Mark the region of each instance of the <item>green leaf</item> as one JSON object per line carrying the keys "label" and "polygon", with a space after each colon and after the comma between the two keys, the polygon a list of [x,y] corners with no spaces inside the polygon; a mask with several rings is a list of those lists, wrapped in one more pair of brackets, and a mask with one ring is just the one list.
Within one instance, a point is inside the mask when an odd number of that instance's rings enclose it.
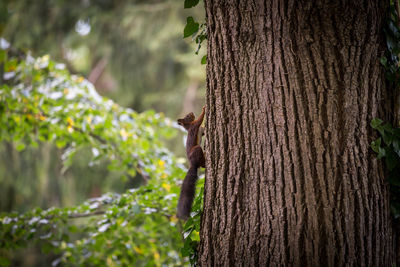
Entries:
{"label": "green leaf", "polygon": [[199,3],[199,0],[185,0],[184,5],[185,10],[187,8],[191,8],[195,6]]}
{"label": "green leaf", "polygon": [[204,55],[201,60],[201,64],[203,65],[207,63],[207,57],[208,56]]}
{"label": "green leaf", "polygon": [[393,128],[391,124],[389,123],[385,123],[382,127],[383,130],[388,132],[392,134],[393,134]]}
{"label": "green leaf", "polygon": [[198,31],[199,27],[199,23],[195,22],[193,18],[191,16],[187,18],[187,22],[185,27],[184,30],[184,38],[188,37],[192,35]]}
{"label": "green leaf", "polygon": [[192,216],[191,218],[190,216],[186,223],[184,227],[184,232],[187,232],[193,229],[194,224]]}
{"label": "green leaf", "polygon": [[378,150],[378,154],[377,158],[380,159],[386,156],[386,152],[385,148],[379,147]]}
{"label": "green leaf", "polygon": [[383,123],[383,122],[382,120],[378,118],[374,118],[371,122],[371,124],[370,124],[372,128],[377,129],[377,127]]}
{"label": "green leaf", "polygon": [[377,140],[371,142],[371,148],[372,148],[374,152],[379,153],[379,149],[381,145],[381,138],[380,138],[376,139]]}
{"label": "green leaf", "polygon": [[389,146],[392,142],[393,141],[393,137],[390,133],[386,134],[383,130],[381,134],[382,135],[384,143]]}
{"label": "green leaf", "polygon": [[192,246],[191,245],[192,241],[190,237],[188,237],[185,241],[184,246],[181,250],[182,256],[187,257],[185,256],[189,256],[192,250]]}

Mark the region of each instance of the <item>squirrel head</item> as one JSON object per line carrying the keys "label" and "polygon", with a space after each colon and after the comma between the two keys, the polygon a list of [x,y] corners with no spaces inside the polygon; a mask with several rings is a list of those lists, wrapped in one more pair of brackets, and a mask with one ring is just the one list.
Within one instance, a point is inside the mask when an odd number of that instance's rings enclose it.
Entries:
{"label": "squirrel head", "polygon": [[188,130],[188,129],[191,124],[195,119],[195,116],[193,112],[192,112],[188,114],[184,117],[185,118],[179,119],[177,120],[178,124],[182,126],[186,129]]}

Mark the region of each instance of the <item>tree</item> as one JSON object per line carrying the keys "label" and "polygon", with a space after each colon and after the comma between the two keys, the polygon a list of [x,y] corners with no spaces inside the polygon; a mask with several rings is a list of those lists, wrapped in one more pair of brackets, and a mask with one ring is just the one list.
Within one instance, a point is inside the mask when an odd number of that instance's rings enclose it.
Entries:
{"label": "tree", "polygon": [[199,256],[199,265],[252,266],[319,266],[323,264],[330,266],[392,266],[394,262],[394,233],[389,210],[389,192],[384,180],[384,168],[369,146],[375,131],[368,124],[375,117],[391,120],[392,100],[379,59],[385,50],[383,31],[389,1],[368,0],[358,1],[241,1],[225,2],[206,0],[205,4],[208,30],[206,140],[206,178],[204,190],[204,208],[201,225]]}

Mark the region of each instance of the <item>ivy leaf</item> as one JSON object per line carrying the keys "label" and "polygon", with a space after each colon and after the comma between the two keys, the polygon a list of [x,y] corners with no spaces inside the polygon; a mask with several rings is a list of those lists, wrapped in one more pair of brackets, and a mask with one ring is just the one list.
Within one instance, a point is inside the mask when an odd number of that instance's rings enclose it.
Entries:
{"label": "ivy leaf", "polygon": [[378,118],[374,118],[371,122],[371,127],[375,129],[377,129],[383,122],[382,120]]}
{"label": "ivy leaf", "polygon": [[382,130],[381,134],[383,138],[383,140],[385,143],[385,144],[389,146],[392,142],[393,140],[393,136],[391,134],[387,134],[383,131]]}
{"label": "ivy leaf", "polygon": [[381,138],[376,139],[375,141],[371,142],[371,147],[374,152],[379,153],[379,149],[381,144]]}
{"label": "ivy leaf", "polygon": [[186,38],[192,35],[198,31],[199,27],[199,23],[195,22],[193,18],[191,16],[187,18],[187,22],[185,27],[184,30],[184,38]]}
{"label": "ivy leaf", "polygon": [[386,152],[385,148],[379,147],[378,150],[378,154],[377,158],[380,159],[386,156]]}
{"label": "ivy leaf", "polygon": [[382,129],[392,134],[393,134],[393,128],[391,124],[389,123],[385,123],[382,127]]}
{"label": "ivy leaf", "polygon": [[185,9],[194,7],[195,6],[199,3],[199,0],[185,0],[184,5],[184,7]]}

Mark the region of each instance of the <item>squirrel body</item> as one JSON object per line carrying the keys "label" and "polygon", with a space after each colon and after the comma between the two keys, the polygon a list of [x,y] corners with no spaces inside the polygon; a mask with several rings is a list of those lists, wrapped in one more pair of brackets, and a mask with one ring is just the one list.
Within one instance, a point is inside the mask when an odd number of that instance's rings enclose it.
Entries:
{"label": "squirrel body", "polygon": [[196,182],[198,178],[198,168],[205,167],[205,160],[203,151],[200,145],[201,144],[201,140],[204,130],[201,126],[204,118],[205,112],[204,106],[202,112],[195,121],[195,115],[191,112],[182,119],[178,119],[178,124],[184,127],[188,132],[186,143],[186,151],[190,166],[182,185],[179,199],[178,203],[177,214],[178,218],[186,220],[190,214],[192,204],[194,199],[195,193]]}

